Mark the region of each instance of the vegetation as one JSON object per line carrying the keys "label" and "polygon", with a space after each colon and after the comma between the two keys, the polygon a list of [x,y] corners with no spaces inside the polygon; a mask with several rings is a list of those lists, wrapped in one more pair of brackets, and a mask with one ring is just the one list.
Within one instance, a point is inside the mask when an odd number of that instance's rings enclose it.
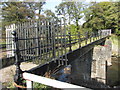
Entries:
{"label": "vegetation", "polygon": [[112,42],[112,55],[119,56],[120,56],[119,52],[120,48],[119,50],[120,41],[119,43],[120,39],[120,36],[119,36],[112,34],[110,38]]}
{"label": "vegetation", "polygon": [[[115,33],[120,34],[120,30],[119,32],[120,27],[118,25],[118,21],[120,21],[119,15],[120,13],[118,7],[120,3],[120,2],[92,2],[89,4],[85,4],[81,2],[66,2],[64,1],[57,6],[56,7],[56,13],[55,13],[50,10],[46,10],[44,11],[44,15],[41,15],[41,13],[43,9],[42,7],[45,3],[46,2],[41,2],[37,3],[33,2],[4,2],[2,3],[2,7],[3,27],[6,25],[13,23],[19,22],[23,22],[29,19],[36,19],[36,17],[41,18],[39,17],[54,18],[58,19],[57,15],[62,15],[66,22],[67,22],[69,29],[67,29],[71,32],[78,33],[78,32],[82,33],[82,32],[87,30],[90,31],[97,31],[101,29],[112,29],[113,33]],[[83,17],[85,21],[85,22],[81,27],[80,22]],[[34,11],[38,10],[39,12],[37,13]]]}
{"label": "vegetation", "polygon": [[39,15],[40,13],[42,8],[41,7],[46,3],[44,2],[37,3],[33,2],[35,3],[31,2],[33,3],[27,2],[3,2],[2,5],[2,14],[3,20],[5,24],[6,25],[10,23],[11,24],[12,23],[21,22],[25,21],[29,19],[34,19],[36,17],[35,10],[39,10]]}
{"label": "vegetation", "polygon": [[[2,29],[5,36],[5,26],[13,23],[29,21],[27,20],[32,19],[37,19],[36,17],[40,18],[43,17],[48,18],[46,19],[51,19],[53,18],[58,19],[57,14],[58,16],[62,15],[64,20],[67,22],[68,31],[66,32],[71,32],[72,35],[79,34],[77,33],[84,34],[85,30],[86,31],[92,32],[91,31],[97,32],[98,30],[105,29],[112,29],[112,33],[119,35],[120,35],[120,30],[119,23],[120,19],[119,15],[120,13],[118,7],[119,9],[119,6],[120,2],[93,2],[89,4],[84,5],[82,2],[63,2],[56,6],[56,13],[55,13],[50,10],[48,10],[44,11],[44,15],[41,15],[41,13],[43,9],[42,7],[45,3],[46,2],[41,2],[37,3],[33,2],[3,2],[2,5],[2,16],[3,20],[2,25],[3,29]],[[34,83],[34,87],[41,88],[50,88],[46,86],[41,84]],[[117,36],[110,38],[112,39],[114,44],[118,44],[119,43],[116,39]],[[72,47],[73,50],[80,46],[79,45],[78,43],[73,46]],[[82,26],[81,24],[80,26],[80,22],[83,17],[85,21]],[[82,40],[81,45],[82,47],[86,42]],[[52,52],[50,52],[50,56],[52,57]],[[69,48],[67,48],[67,52],[69,52]],[[38,13],[36,13],[36,10],[38,10]],[[89,43],[90,43],[90,39],[88,42]],[[3,44],[4,42],[0,43]],[[80,36],[76,37],[79,38],[79,37]],[[62,52],[65,53],[65,52],[66,51]],[[59,52],[58,50],[57,53]],[[75,36],[74,38],[76,38]],[[92,39],[94,39],[93,37]],[[12,87],[11,85],[10,87]]]}
{"label": "vegetation", "polygon": [[57,19],[56,15],[55,14],[55,13],[50,10],[45,10],[44,12],[46,16],[46,18],[50,19],[54,18]]}
{"label": "vegetation", "polygon": [[80,2],[63,2],[61,3],[57,6],[56,7],[57,11],[56,9],[56,13],[59,15],[63,15],[65,17],[63,18],[67,20],[68,18],[68,23],[70,26],[71,22],[74,22],[76,27],[74,28],[77,29],[77,33],[80,28],[79,23],[80,19],[84,16],[82,15],[83,13],[83,9],[84,11],[83,7],[84,7],[82,3]]}
{"label": "vegetation", "polygon": [[95,3],[91,3],[91,4],[87,9],[85,13],[85,19],[86,21],[83,25],[84,28],[92,28],[92,30],[108,29],[112,29],[113,33],[115,33],[116,31],[116,33],[120,32],[118,30],[120,29],[118,25],[118,21],[120,20],[119,15],[120,13],[118,7],[119,2],[98,2],[100,3],[93,2]]}
{"label": "vegetation", "polygon": [[[87,30],[88,31],[95,31],[93,32],[103,29],[112,29],[112,33],[120,34],[118,33],[120,33],[119,29],[120,29],[118,25],[118,21],[120,21],[119,15],[120,13],[118,8],[119,2],[102,2],[96,3],[98,2],[93,2],[89,4],[84,5],[83,3],[79,2],[63,2],[56,7],[57,14],[62,15],[63,15],[66,20],[68,20],[69,27],[71,32],[77,32],[75,33],[81,32],[82,34],[82,32]],[[80,21],[83,17],[85,21],[85,22],[82,26],[82,28],[80,28],[81,26],[79,25]],[[70,25],[72,21],[73,22],[75,23],[71,25]]]}
{"label": "vegetation", "polygon": [[51,87],[47,86],[46,85],[34,82],[33,84],[33,88],[37,88],[35,89],[39,88],[39,90],[44,90],[42,89],[47,90],[51,90]]}

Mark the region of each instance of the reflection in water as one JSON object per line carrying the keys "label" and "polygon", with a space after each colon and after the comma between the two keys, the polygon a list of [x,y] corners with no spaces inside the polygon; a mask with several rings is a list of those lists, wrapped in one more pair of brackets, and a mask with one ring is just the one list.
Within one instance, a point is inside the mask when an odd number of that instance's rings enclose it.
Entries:
{"label": "reflection in water", "polygon": [[116,86],[120,86],[120,76],[119,78],[120,72],[120,56],[119,58],[115,57],[112,57],[112,65],[108,67],[107,74],[107,84],[113,87],[114,86],[115,87]]}

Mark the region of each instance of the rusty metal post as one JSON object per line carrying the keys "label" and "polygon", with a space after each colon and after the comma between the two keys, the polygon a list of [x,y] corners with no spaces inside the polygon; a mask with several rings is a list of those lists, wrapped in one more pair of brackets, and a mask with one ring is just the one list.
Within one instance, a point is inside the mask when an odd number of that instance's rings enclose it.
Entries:
{"label": "rusty metal post", "polygon": [[14,48],[15,58],[16,62],[15,60],[16,69],[16,73],[14,77],[14,82],[18,85],[22,84],[21,79],[23,71],[20,69],[20,60],[21,62],[20,57],[18,45],[18,39],[16,31],[14,31],[11,33],[13,36]]}

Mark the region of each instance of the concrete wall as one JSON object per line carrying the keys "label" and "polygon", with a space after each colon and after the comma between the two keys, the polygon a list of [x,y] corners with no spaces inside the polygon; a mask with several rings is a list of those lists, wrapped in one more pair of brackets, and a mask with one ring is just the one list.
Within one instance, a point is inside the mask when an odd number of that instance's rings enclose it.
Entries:
{"label": "concrete wall", "polygon": [[[97,87],[105,87],[107,86],[103,84],[106,84],[106,63],[108,67],[110,64],[111,66],[111,46],[112,48],[111,44],[112,45],[110,40],[108,39],[101,45],[96,45],[87,53],[81,57],[77,58],[74,62],[71,63],[72,67],[71,73],[72,72],[70,79],[71,77],[71,82],[75,84],[84,86],[96,88]],[[84,50],[83,52],[85,52]]]}

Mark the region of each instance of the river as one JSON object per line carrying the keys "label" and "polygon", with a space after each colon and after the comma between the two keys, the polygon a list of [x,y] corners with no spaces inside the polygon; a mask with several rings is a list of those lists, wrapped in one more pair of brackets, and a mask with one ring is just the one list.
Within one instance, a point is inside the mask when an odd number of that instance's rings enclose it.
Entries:
{"label": "river", "polygon": [[107,71],[107,84],[112,87],[119,86],[120,86],[120,56],[119,58],[117,57],[112,57],[112,65],[110,66],[108,66]]}

